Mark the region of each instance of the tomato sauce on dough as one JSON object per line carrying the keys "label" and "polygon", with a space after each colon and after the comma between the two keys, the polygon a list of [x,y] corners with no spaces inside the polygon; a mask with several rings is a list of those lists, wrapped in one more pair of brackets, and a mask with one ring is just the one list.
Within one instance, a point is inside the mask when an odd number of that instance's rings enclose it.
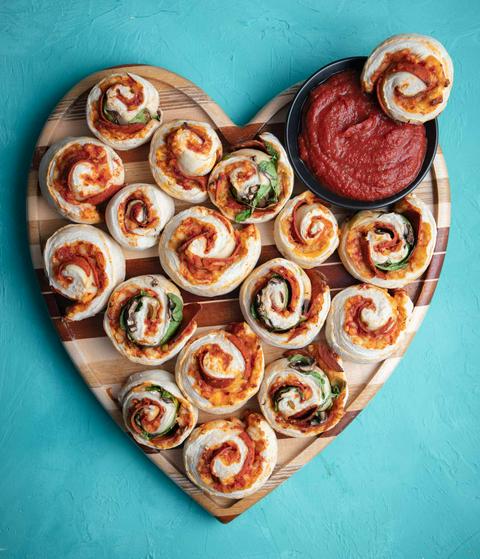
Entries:
{"label": "tomato sauce on dough", "polygon": [[424,124],[411,124],[397,123],[384,114],[375,97],[361,91],[359,72],[349,70],[336,74],[315,88],[311,93],[304,116],[303,128],[298,140],[300,156],[307,166],[325,187],[342,196],[353,199],[371,201],[382,199],[400,192],[412,182],[418,174],[424,160],[427,144]]}

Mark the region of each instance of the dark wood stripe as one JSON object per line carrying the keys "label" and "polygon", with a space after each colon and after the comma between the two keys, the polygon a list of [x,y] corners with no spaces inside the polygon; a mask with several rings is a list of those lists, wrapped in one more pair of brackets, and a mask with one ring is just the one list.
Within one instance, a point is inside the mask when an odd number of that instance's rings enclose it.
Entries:
{"label": "dark wood stripe", "polygon": [[[66,299],[54,293],[48,293],[44,295],[49,312],[62,340],[69,341],[77,339],[96,338],[104,336],[103,325],[103,313],[81,321],[69,322],[62,318],[69,303]],[[208,299],[196,297],[185,293],[185,302],[189,305],[194,299],[201,304],[201,311],[197,318],[198,327],[213,327],[220,324],[225,324],[244,320],[240,309],[238,291],[228,295],[229,299]],[[407,293],[417,305],[427,305],[435,291],[436,281],[426,283],[418,281],[407,286]],[[356,282],[352,278],[352,284]]]}
{"label": "dark wood stripe", "polygon": [[[80,338],[91,338],[103,336],[102,320],[101,316],[94,317],[77,322],[70,323],[67,328],[60,317],[64,315],[66,308],[70,303],[67,299],[51,291],[43,271],[37,269],[36,273],[44,295],[50,316],[52,316],[63,341]],[[198,319],[199,326],[210,326],[236,321],[243,320],[238,301],[239,287],[231,293],[211,298],[202,297],[181,290],[185,304],[197,302],[202,303],[202,309]],[[433,295],[444,259],[444,254],[437,254],[434,258],[426,275],[427,283],[420,280],[413,282],[405,288],[415,305],[428,305]],[[325,275],[331,288],[338,290],[358,283],[340,264],[327,265],[320,268]],[[158,258],[147,258],[127,261],[127,278],[137,275],[159,273],[163,273]],[[275,256],[276,247],[272,245],[264,246],[265,254],[262,250],[261,263]]]}
{"label": "dark wood stripe", "polygon": [[[265,125],[262,123],[257,123],[240,128],[233,126],[216,129],[223,141],[225,152],[234,144],[253,138],[257,134],[261,132],[268,131],[274,133],[283,143],[284,130],[283,132],[284,125],[280,123]],[[144,163],[148,164],[148,159],[150,143],[148,143],[131,150],[123,151],[119,154],[124,164],[135,163]],[[38,170],[40,162],[44,154],[47,150],[49,146],[37,146],[34,151],[31,167],[32,170]]]}
{"label": "dark wood stripe", "polygon": [[353,411],[347,411],[343,417],[337,425],[330,430],[318,436],[321,438],[335,437],[339,435],[359,414],[361,410],[355,410]]}
{"label": "dark wood stripe", "polygon": [[216,518],[223,524],[227,524],[229,523],[239,516],[239,514],[230,514],[232,515],[228,515],[216,516]]}
{"label": "dark wood stripe", "polygon": [[448,227],[437,228],[437,238],[435,248],[435,252],[445,252],[447,248],[450,228]]}
{"label": "dark wood stripe", "polygon": [[432,299],[438,283],[438,279],[433,281],[430,281],[422,283],[422,288],[419,292],[417,297],[415,301],[416,306],[428,306]]}
{"label": "dark wood stripe", "polygon": [[[68,305],[68,301],[64,298],[53,293],[43,294],[50,314],[60,336],[63,341],[69,341],[77,339],[96,338],[105,336],[103,328],[103,313],[80,321],[68,321],[62,318],[65,313],[65,309]],[[243,321],[243,316],[240,309],[238,298],[225,301],[214,301],[201,303],[201,310],[197,318],[197,324],[201,327],[212,327],[221,324],[227,324],[233,322]]]}

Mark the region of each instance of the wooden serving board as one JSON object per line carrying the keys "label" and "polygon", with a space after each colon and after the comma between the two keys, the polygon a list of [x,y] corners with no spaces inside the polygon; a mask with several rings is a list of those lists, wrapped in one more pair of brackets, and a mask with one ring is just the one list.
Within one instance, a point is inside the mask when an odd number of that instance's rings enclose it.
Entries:
{"label": "wooden serving board", "polygon": [[[123,429],[120,412],[114,397],[120,386],[131,373],[148,368],[130,362],[116,351],[105,335],[102,326],[102,314],[79,322],[68,322],[61,318],[66,301],[51,291],[44,273],[42,250],[48,237],[67,222],[54,212],[41,196],[38,183],[38,168],[41,157],[50,145],[66,136],[90,135],[85,118],[85,106],[88,93],[93,85],[113,70],[108,69],[89,76],[76,85],[60,102],[48,119],[38,140],[29,176],[27,199],[29,238],[32,260],[49,313],[66,350],[87,384],[106,410]],[[149,454],[149,458],[182,489],[222,522],[228,522],[243,512],[289,477],[321,451],[346,428],[384,384],[401,358],[403,351],[385,361],[371,365],[360,365],[346,362],[344,366],[349,384],[349,398],[345,417],[335,428],[322,436],[311,438],[289,438],[279,435],[279,460],[274,472],[263,488],[252,496],[239,500],[213,498],[205,494],[190,482],[184,474],[181,448]],[[237,127],[228,117],[203,91],[187,80],[167,70],[151,66],[131,65],[116,68],[117,71],[131,71],[148,79],[158,88],[165,121],[180,118],[208,121],[215,127],[226,146],[251,138],[261,131],[270,130],[283,141],[284,124],[289,104],[298,86],[294,86],[274,97],[246,126]],[[442,153],[439,148],[432,170],[415,193],[432,208],[438,227],[438,238],[432,263],[422,279],[408,286],[407,290],[415,304],[406,345],[410,342],[423,320],[436,287],[445,256],[450,224],[450,195],[448,173]],[[183,292],[184,302],[201,302],[198,332],[242,319],[237,290],[227,296],[204,298]],[[148,164],[148,144],[120,154],[125,164],[127,183],[140,182],[154,183]],[[162,273],[155,247],[143,252],[124,251],[127,261],[127,278],[143,274]],[[336,252],[321,267],[329,282],[333,297],[339,290],[357,282],[346,272]],[[263,246],[259,264],[279,255],[273,241],[273,221],[260,226]],[[263,345],[267,363],[279,357],[283,350]],[[306,188],[297,180],[294,193],[298,194]],[[171,372],[174,368],[174,359],[161,367]],[[333,208],[340,222],[347,212]],[[183,209],[189,204],[177,200],[176,211]],[[201,412],[199,423],[212,417]],[[257,407],[256,397],[246,407]]]}

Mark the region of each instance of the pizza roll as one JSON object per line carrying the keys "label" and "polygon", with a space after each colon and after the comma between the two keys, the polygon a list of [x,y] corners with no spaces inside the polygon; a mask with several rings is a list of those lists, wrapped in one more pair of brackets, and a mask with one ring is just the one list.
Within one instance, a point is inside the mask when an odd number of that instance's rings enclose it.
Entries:
{"label": "pizza roll", "polygon": [[400,349],[406,333],[409,319],[413,310],[413,303],[403,290],[397,290],[390,294],[386,289],[364,284],[349,287],[338,293],[333,300],[327,320],[326,327],[326,339],[331,348],[344,359],[359,363],[377,362],[387,358]]}
{"label": "pizza roll", "polygon": [[209,178],[208,190],[211,201],[225,216],[233,221],[247,223],[258,223],[268,221],[275,217],[291,196],[294,182],[294,175],[285,150],[277,138],[271,133],[259,134],[258,139],[246,142],[237,146],[235,150],[227,155],[215,168]]}
{"label": "pizza roll", "polygon": [[363,282],[386,288],[398,288],[418,279],[425,271],[432,258],[436,242],[436,226],[434,218],[428,207],[419,199],[411,194],[398,202],[390,212],[376,210],[359,212],[342,226],[339,254],[346,269],[356,278]]}
{"label": "pizza roll", "polygon": [[194,430],[184,446],[184,461],[186,472],[191,481],[205,492],[214,496],[240,499],[256,492],[262,487],[270,476],[277,462],[277,441],[274,431],[259,413],[247,412],[243,420],[236,418],[214,420],[204,424]]}
{"label": "pizza roll", "polygon": [[307,437],[320,434],[333,428],[344,415],[348,393],[347,380],[338,358],[325,344],[308,346],[308,349],[290,350],[284,357],[269,364],[266,369],[264,379],[258,397],[261,409],[269,424],[278,432],[291,437]]}
{"label": "pizza roll", "polygon": [[277,217],[275,221],[274,236],[277,247],[285,258],[292,260],[303,268],[312,268],[318,266],[323,262],[335,251],[339,242],[338,225],[334,215],[312,192],[306,191],[290,200]]}
{"label": "pizza roll", "polygon": [[121,159],[110,147],[93,138],[86,137],[70,138],[62,140],[51,146],[44,155],[39,165],[39,183],[42,194],[52,207],[64,217],[77,223],[93,224],[98,223],[103,219],[97,207],[116,193],[124,185],[124,167]]}
{"label": "pizza roll", "polygon": [[452,88],[454,71],[451,59],[443,45],[432,37],[416,34],[399,34],[391,37],[383,42],[372,52],[364,66],[361,78],[362,88],[369,93],[376,89],[378,100],[384,112],[394,120],[411,123],[423,123],[437,117],[445,108]]}
{"label": "pizza roll", "polygon": [[175,198],[195,204],[207,201],[207,187],[208,175],[222,155],[222,144],[213,127],[208,123],[190,120],[175,120],[164,124],[158,129],[152,140],[149,157],[150,167],[156,182],[166,193]]}
{"label": "pizza roll", "polygon": [[126,248],[137,250],[144,250],[157,244],[162,230],[174,214],[175,209],[173,200],[157,187],[149,184],[138,183],[126,186],[111,199],[106,209],[105,216],[108,229],[117,242]]}
{"label": "pizza roll", "polygon": [[104,329],[116,349],[132,362],[155,366],[163,363],[177,354],[196,330],[197,325],[195,317],[199,310],[199,304],[184,306],[180,292],[176,286],[162,275],[144,275],[129,279],[118,286],[111,295],[104,318]]}
{"label": "pizza roll", "polygon": [[234,323],[222,329],[214,330],[191,339],[183,349],[177,359],[175,372],[176,382],[184,394],[200,409],[215,414],[231,413],[239,408],[258,391],[263,377],[264,365],[264,355],[258,338],[246,323]]}
{"label": "pizza roll", "polygon": [[66,318],[75,321],[94,316],[104,308],[112,291],[125,277],[125,260],[120,247],[104,232],[90,225],[67,225],[58,230],[47,240],[44,251],[45,271],[52,289],[74,303],[66,309]]}
{"label": "pizza roll", "polygon": [[199,414],[193,405],[182,395],[175,383],[172,375],[166,371],[153,369],[131,375],[118,395],[118,400],[122,408],[122,414],[125,426],[136,442],[144,446],[157,450],[169,449],[179,446],[188,436],[195,426]]}
{"label": "pizza roll", "polygon": [[106,77],[93,87],[88,96],[86,109],[87,117],[87,123],[92,133],[102,141],[117,150],[130,150],[148,142],[151,137],[160,124],[161,118],[161,113],[159,109],[159,95],[157,89],[147,80],[133,73],[115,73]]}
{"label": "pizza roll", "polygon": [[261,241],[260,234],[256,226],[251,224],[235,230],[230,221],[218,212],[201,206],[195,206],[181,212],[174,216],[169,222],[162,233],[159,244],[159,256],[162,267],[175,283],[187,291],[202,296],[211,297],[228,293],[235,289],[253,269],[261,253]]}
{"label": "pizza roll", "polygon": [[298,348],[306,346],[317,336],[325,321],[330,305],[330,291],[323,275],[316,270],[311,270],[307,273],[295,263],[281,258],[275,258],[261,265],[244,281],[240,293],[240,306],[245,319],[251,327],[265,342],[278,347],[289,348]]}

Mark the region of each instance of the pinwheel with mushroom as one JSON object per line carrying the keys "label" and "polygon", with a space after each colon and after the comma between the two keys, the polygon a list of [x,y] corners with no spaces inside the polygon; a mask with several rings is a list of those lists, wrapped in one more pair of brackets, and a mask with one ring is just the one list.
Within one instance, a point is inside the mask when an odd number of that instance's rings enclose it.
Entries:
{"label": "pinwheel with mushroom", "polygon": [[376,91],[379,102],[385,113],[396,121],[412,123],[423,123],[437,117],[445,108],[452,88],[454,71],[451,59],[443,45],[432,37],[416,34],[400,34],[391,37],[383,42],[370,54],[362,72],[361,83],[364,90],[369,93]]}
{"label": "pinwheel with mushroom", "polygon": [[112,291],[125,277],[125,260],[120,247],[104,232],[90,225],[67,225],[58,230],[47,240],[44,251],[45,271],[52,289],[74,303],[66,309],[66,318],[70,320],[81,320],[95,315],[104,308]]}
{"label": "pinwheel with mushroom", "polygon": [[201,206],[195,206],[181,212],[174,216],[169,222],[162,233],[159,244],[159,256],[162,267],[174,282],[187,291],[202,296],[211,297],[228,293],[235,289],[253,269],[259,257],[261,249],[260,233],[254,223],[235,230],[230,221],[218,212]]}
{"label": "pinwheel with mushroom", "polygon": [[240,306],[245,319],[251,327],[265,342],[278,347],[289,348],[300,348],[309,344],[317,336],[325,321],[330,305],[330,290],[323,275],[317,270],[309,270],[308,274],[295,263],[281,258],[276,258],[261,265],[244,281],[240,293]]}
{"label": "pinwheel with mushroom", "polygon": [[154,132],[160,124],[161,118],[159,93],[152,83],[142,77],[132,73],[114,73],[104,78],[91,89],[87,101],[87,123],[92,133],[105,143],[117,150],[129,150],[137,147],[149,141]]}
{"label": "pinwheel with mushroom", "polygon": [[114,195],[124,185],[124,167],[121,159],[110,147],[93,138],[85,137],[65,138],[51,146],[44,155],[39,165],[39,183],[43,195],[52,207],[67,219],[79,223],[92,224],[100,222],[102,218],[98,206]]}
{"label": "pinwheel with mushroom", "polygon": [[176,382],[184,394],[200,409],[215,414],[231,413],[239,408],[258,391],[263,377],[264,365],[264,355],[257,336],[246,323],[234,323],[222,329],[213,330],[195,337],[188,342],[178,357],[176,364]]}
{"label": "pinwheel with mushroom", "polygon": [[425,271],[433,256],[436,240],[436,224],[433,216],[426,204],[411,194],[403,199],[395,205],[393,211],[361,211],[343,224],[339,249],[339,255],[345,267],[353,276],[361,281],[386,288],[400,288],[419,278]]}
{"label": "pinwheel with mushroom", "polygon": [[258,139],[245,142],[236,146],[235,150],[227,155],[213,170],[208,183],[208,190],[211,201],[224,215],[233,221],[247,223],[256,223],[268,221],[275,217],[291,196],[294,182],[294,174],[285,151],[278,139],[271,133],[259,134]]}
{"label": "pinwheel with mushroom", "polygon": [[175,198],[197,204],[207,201],[207,189],[208,175],[222,155],[222,145],[217,134],[211,125],[205,122],[189,120],[176,120],[163,124],[154,135],[151,144],[149,158],[150,167],[156,182],[166,193]]}
{"label": "pinwheel with mushroom", "polygon": [[105,212],[108,229],[112,235],[123,247],[135,250],[143,250],[151,247],[158,243],[161,231],[174,214],[174,201],[156,186],[143,184],[132,184],[124,188],[111,199]]}
{"label": "pinwheel with mushroom", "polygon": [[155,450],[162,450],[177,447],[186,439],[195,426],[199,413],[181,393],[175,383],[172,375],[166,371],[153,369],[131,375],[119,393],[118,400],[122,408],[122,413],[125,427],[137,443]]}
{"label": "pinwheel with mushroom", "polygon": [[133,362],[152,366],[159,365],[176,355],[195,332],[197,325],[195,318],[199,311],[199,304],[184,306],[180,291],[171,281],[160,275],[144,275],[129,279],[118,286],[111,295],[104,318],[104,329],[116,349],[123,355]]}
{"label": "pinwheel with mushroom", "polygon": [[256,492],[262,487],[270,476],[277,462],[277,441],[274,431],[260,414],[248,411],[242,420],[235,418],[210,421],[195,429],[184,445],[184,461],[186,472],[191,481],[205,492],[214,496],[240,499]]}
{"label": "pinwheel with mushroom", "polygon": [[331,429],[338,423],[345,413],[345,406],[348,395],[347,381],[338,357],[323,343],[316,345],[311,345],[307,349],[291,350],[283,357],[269,364],[266,369],[265,376],[258,397],[261,409],[266,419],[275,430],[287,436],[296,437],[307,437],[320,434]]}
{"label": "pinwheel with mushroom", "polygon": [[414,305],[404,290],[397,290],[390,294],[387,290],[371,285],[361,284],[346,288],[337,294],[332,302],[326,325],[326,339],[331,348],[344,359],[359,363],[377,362],[386,359],[401,349],[406,334],[409,321]]}

